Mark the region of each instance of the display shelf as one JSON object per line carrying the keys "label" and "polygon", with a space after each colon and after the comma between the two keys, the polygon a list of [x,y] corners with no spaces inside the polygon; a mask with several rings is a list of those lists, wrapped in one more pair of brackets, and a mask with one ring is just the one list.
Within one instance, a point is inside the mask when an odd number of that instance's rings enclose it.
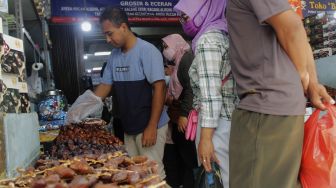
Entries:
{"label": "display shelf", "polygon": [[334,56],[331,56],[323,58],[316,60],[316,67],[319,80],[321,84],[334,88],[336,88],[336,55],[332,55]]}

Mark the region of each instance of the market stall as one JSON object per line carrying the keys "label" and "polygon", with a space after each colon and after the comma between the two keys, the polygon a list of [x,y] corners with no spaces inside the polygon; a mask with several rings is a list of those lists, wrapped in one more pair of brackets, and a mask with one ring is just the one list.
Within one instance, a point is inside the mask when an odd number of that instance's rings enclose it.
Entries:
{"label": "market stall", "polygon": [[125,150],[121,141],[106,130],[106,122],[96,119],[90,119],[78,124],[69,125],[61,128],[60,133],[53,142],[51,147],[42,154],[33,167],[28,168],[25,170],[19,170],[20,174],[17,178],[0,180],[0,186],[21,187],[33,187],[35,188],[52,186],[57,187],[119,187],[124,187],[131,188],[135,187],[142,188],[148,187],[155,188],[164,188],[166,183],[159,178],[157,167],[157,162],[148,159],[146,156],[129,156]]}
{"label": "market stall", "polygon": [[[181,28],[177,27],[178,15],[171,9],[178,0],[166,0],[161,2],[139,1],[89,1],[76,0],[70,5],[68,0],[52,1],[50,5],[38,0],[31,1],[38,16],[38,20],[43,27],[43,41],[41,47],[33,41],[28,32],[19,33],[14,37],[0,29],[0,57],[1,61],[0,78],[0,187],[94,187],[98,188],[111,187],[143,188],[147,187],[156,188],[166,187],[166,182],[159,177],[157,170],[157,162],[151,160],[146,156],[130,156],[126,151],[122,142],[109,131],[105,122],[97,119],[89,119],[77,124],[65,125],[69,99],[71,104],[83,91],[81,84],[81,76],[88,76],[93,80],[93,85],[97,85],[100,81],[102,65],[108,58],[111,47],[105,46],[105,39],[101,32],[97,22],[98,16],[104,6],[111,5],[120,5],[130,17],[132,30],[145,39],[155,44],[161,43],[160,37],[169,34],[182,32]],[[319,81],[326,86],[329,93],[336,99],[336,16],[334,12],[336,5],[325,0],[311,1],[289,0],[293,8],[302,17],[315,58]],[[97,27],[90,33],[79,33],[79,27],[75,24],[84,20],[93,22]],[[48,23],[53,30],[54,44],[51,58],[49,56],[52,42],[49,38]],[[308,103],[306,118],[310,116],[313,110]],[[33,51],[25,49],[27,41],[32,44]],[[52,15],[45,14],[53,5]],[[107,51],[104,56],[96,55]],[[37,7],[45,7],[44,11]],[[29,68],[30,76],[26,73]],[[14,0],[18,3],[23,0]],[[29,86],[27,82],[34,83]]]}

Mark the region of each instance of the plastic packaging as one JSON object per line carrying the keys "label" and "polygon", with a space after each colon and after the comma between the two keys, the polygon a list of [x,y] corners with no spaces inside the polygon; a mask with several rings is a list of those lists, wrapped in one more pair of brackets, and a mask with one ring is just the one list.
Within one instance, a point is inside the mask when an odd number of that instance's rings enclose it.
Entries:
{"label": "plastic packaging", "polygon": [[100,113],[100,117],[103,109],[103,103],[100,97],[96,96],[91,90],[86,90],[85,93],[78,97],[76,101],[74,103],[69,110],[67,114],[66,124],[74,123],[78,123],[82,121],[84,119],[91,116],[92,117],[97,117]]}

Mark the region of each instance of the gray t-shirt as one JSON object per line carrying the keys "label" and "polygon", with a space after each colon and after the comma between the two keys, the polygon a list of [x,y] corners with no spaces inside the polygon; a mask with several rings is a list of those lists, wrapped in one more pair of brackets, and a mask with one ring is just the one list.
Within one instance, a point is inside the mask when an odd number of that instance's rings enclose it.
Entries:
{"label": "gray t-shirt", "polygon": [[280,45],[277,40],[276,34],[272,27],[264,22],[269,18],[291,8],[287,0],[229,0],[227,10],[228,25],[230,38],[230,51],[232,66],[232,70],[236,80],[238,93],[241,100],[238,108],[261,113],[275,115],[304,115],[306,98],[305,100],[300,78],[294,65],[284,50]]}

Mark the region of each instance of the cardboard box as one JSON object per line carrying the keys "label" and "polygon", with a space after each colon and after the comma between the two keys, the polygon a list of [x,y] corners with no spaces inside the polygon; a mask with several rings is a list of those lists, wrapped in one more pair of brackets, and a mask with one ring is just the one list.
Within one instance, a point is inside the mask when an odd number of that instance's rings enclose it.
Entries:
{"label": "cardboard box", "polygon": [[3,122],[1,120],[0,125],[0,179],[5,178],[6,174],[6,165],[5,160],[6,162],[5,153],[6,153],[4,141],[5,141],[3,126]]}

